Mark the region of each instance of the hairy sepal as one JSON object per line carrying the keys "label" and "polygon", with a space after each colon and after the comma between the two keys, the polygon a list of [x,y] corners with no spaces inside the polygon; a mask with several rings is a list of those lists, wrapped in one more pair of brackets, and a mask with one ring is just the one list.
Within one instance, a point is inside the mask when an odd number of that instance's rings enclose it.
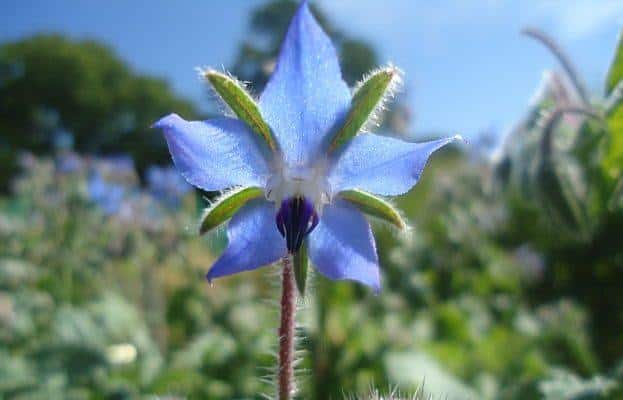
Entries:
{"label": "hairy sepal", "polygon": [[207,208],[204,211],[201,217],[199,232],[202,235],[217,227],[228,220],[243,206],[249,201],[263,195],[263,190],[255,187],[242,187],[244,188],[233,189],[223,193]]}
{"label": "hairy sepal", "polygon": [[277,148],[276,142],[273,136],[270,128],[261,115],[258,105],[240,82],[234,78],[226,74],[213,70],[202,71],[202,76],[209,82],[216,93],[219,97],[231,110],[239,119],[243,121],[256,133],[264,140],[271,150],[275,151]]}
{"label": "hairy sepal", "polygon": [[376,217],[389,223],[401,230],[405,230],[407,226],[400,214],[390,203],[383,199],[367,192],[359,190],[348,190],[340,193],[340,197],[341,197],[357,207],[364,213],[374,217]]}
{"label": "hairy sepal", "polygon": [[333,137],[329,145],[329,151],[335,151],[359,133],[365,130],[370,124],[375,122],[383,108],[385,103],[389,97],[393,96],[400,85],[402,80],[402,72],[397,68],[392,66],[373,71],[358,84],[355,90],[351,104],[351,108],[344,121]]}
{"label": "hairy sepal", "polygon": [[293,265],[295,276],[296,285],[300,295],[302,298],[304,296],[305,292],[307,276],[309,264],[308,250],[307,241],[304,241],[303,244],[298,251],[294,254],[293,259]]}

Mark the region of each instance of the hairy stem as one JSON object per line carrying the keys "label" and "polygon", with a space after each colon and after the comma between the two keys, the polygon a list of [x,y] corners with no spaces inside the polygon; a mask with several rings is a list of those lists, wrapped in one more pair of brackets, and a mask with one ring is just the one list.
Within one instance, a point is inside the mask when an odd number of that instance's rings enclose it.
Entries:
{"label": "hairy stem", "polygon": [[290,256],[283,258],[281,310],[280,325],[278,333],[279,337],[278,374],[278,396],[279,400],[290,400],[295,389],[294,376],[294,367],[295,331],[296,292],[294,275]]}
{"label": "hairy stem", "polygon": [[573,64],[562,49],[553,39],[538,29],[530,27],[522,29],[522,33],[537,40],[547,47],[558,60],[580,96],[585,105],[590,105],[588,93],[582,81]]}

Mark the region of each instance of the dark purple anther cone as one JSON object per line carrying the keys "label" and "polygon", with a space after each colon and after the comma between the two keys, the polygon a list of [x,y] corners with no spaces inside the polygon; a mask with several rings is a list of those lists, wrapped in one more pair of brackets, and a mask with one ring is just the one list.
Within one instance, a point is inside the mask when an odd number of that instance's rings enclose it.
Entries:
{"label": "dark purple anther cone", "polygon": [[291,255],[295,253],[300,249],[304,239],[316,226],[319,220],[318,215],[315,210],[312,203],[303,197],[291,197],[282,201],[281,206],[276,217],[276,223],[280,232],[285,238],[288,251]]}

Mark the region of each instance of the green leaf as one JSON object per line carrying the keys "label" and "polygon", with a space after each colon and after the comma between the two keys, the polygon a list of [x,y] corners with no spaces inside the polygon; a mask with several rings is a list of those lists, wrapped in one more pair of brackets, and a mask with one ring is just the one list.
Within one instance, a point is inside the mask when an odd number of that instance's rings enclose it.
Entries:
{"label": "green leaf", "polygon": [[609,95],[620,81],[623,80],[623,32],[621,32],[615,52],[614,58],[610,67],[606,80],[606,95]]}
{"label": "green leaf", "polygon": [[619,108],[623,102],[623,80],[620,80],[615,86],[612,90],[609,95],[606,99],[605,105],[605,116],[608,117],[612,115]]}
{"label": "green leaf", "polygon": [[329,151],[333,151],[358,134],[365,126],[369,120],[373,118],[377,110],[382,107],[384,100],[393,90],[400,80],[400,71],[394,67],[388,67],[379,70],[369,75],[359,86],[356,90],[351,103],[351,108],[346,118],[344,123],[334,136],[329,146]]}
{"label": "green leaf", "polygon": [[238,81],[226,74],[213,70],[204,71],[204,76],[211,84],[215,91],[223,101],[233,112],[238,118],[244,122],[267,143],[271,150],[275,151],[277,147],[270,128],[261,115],[259,108],[255,101]]}
{"label": "green leaf", "polygon": [[262,195],[263,193],[262,189],[253,187],[248,187],[226,192],[213,202],[211,206],[205,210],[201,218],[200,233],[202,235],[215,228],[230,218],[244,205],[249,201]]}
{"label": "green leaf", "polygon": [[307,244],[306,240],[299,250],[294,254],[293,259],[293,265],[297,287],[300,295],[303,297],[305,292],[307,274],[309,263]]}
{"label": "green leaf", "polygon": [[348,190],[340,193],[341,197],[355,205],[363,212],[367,214],[381,219],[392,224],[402,230],[406,228],[406,224],[396,209],[388,202],[378,197],[366,192],[358,190]]}
{"label": "green leaf", "polygon": [[613,180],[620,176],[623,170],[623,106],[619,106],[607,117],[608,133],[608,144],[603,158],[601,161],[602,166],[609,177]]}
{"label": "green leaf", "polygon": [[618,181],[613,191],[609,200],[608,207],[610,211],[614,211],[615,210],[621,205],[623,198],[623,176],[621,176]]}

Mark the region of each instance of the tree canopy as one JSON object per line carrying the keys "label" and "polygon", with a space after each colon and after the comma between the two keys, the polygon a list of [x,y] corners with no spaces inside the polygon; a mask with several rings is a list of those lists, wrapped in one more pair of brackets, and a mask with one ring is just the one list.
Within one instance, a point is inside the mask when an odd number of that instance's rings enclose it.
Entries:
{"label": "tree canopy", "polygon": [[149,127],[159,117],[173,110],[188,116],[196,116],[197,112],[192,104],[173,93],[166,81],[135,72],[108,47],[92,40],[77,41],[58,35],[38,35],[0,46],[0,126],[2,150],[0,156],[0,187],[6,189],[8,178],[16,168],[15,160],[18,152],[26,149],[37,154],[48,153],[57,146],[66,146],[69,139],[76,151],[92,153],[128,153],[134,158],[140,171],[150,164],[168,161],[168,155],[165,144],[160,134]]}

